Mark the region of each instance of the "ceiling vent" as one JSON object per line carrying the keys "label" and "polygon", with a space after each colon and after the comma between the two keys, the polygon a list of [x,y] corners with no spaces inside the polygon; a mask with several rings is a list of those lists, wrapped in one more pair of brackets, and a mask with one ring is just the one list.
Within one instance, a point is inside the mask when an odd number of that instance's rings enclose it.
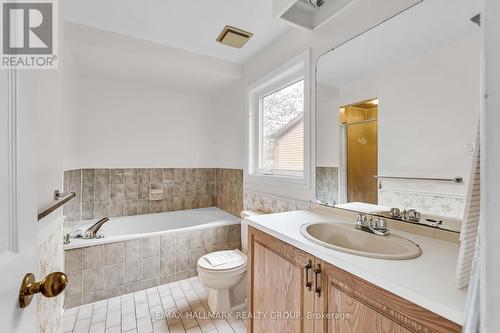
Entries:
{"label": "ceiling vent", "polygon": [[280,17],[286,21],[297,27],[304,28],[310,31],[318,29],[341,13],[351,5],[357,1],[355,0],[286,0],[274,0],[274,9],[273,13],[275,17]]}
{"label": "ceiling vent", "polygon": [[240,48],[245,45],[248,40],[253,36],[253,33],[248,32],[231,26],[226,25],[216,40],[219,42],[226,45],[237,48]]}

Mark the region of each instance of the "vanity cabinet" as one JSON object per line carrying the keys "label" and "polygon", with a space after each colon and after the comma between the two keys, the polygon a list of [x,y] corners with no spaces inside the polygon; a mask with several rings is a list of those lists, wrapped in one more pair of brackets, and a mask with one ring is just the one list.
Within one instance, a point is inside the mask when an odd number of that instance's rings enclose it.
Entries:
{"label": "vanity cabinet", "polygon": [[248,333],[296,332],[307,333],[354,333],[461,332],[460,326],[425,309],[395,295],[358,277],[321,260],[289,244],[250,226],[248,237],[248,310],[251,315],[248,322]]}

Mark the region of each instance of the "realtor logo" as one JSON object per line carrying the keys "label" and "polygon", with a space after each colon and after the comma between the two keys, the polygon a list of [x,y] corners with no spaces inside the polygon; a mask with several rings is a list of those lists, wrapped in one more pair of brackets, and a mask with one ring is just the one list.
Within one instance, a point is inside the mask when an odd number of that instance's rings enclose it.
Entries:
{"label": "realtor logo", "polygon": [[24,69],[56,69],[58,64],[57,49],[57,16],[55,10],[57,6],[54,2],[49,0],[41,1],[11,1],[3,0],[1,3],[1,16],[2,20],[1,43],[2,50],[1,67],[3,69],[13,68]]}

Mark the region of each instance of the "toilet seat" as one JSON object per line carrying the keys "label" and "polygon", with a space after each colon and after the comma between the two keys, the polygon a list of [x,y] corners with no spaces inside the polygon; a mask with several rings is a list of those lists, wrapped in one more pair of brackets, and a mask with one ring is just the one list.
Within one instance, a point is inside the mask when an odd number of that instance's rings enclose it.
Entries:
{"label": "toilet seat", "polygon": [[204,271],[214,273],[219,272],[224,273],[243,270],[246,270],[247,262],[247,258],[245,254],[240,251],[236,249],[237,250],[227,250],[214,252],[214,254],[221,253],[221,254],[230,252],[228,253],[238,256],[236,260],[220,265],[214,266],[205,258],[205,255],[199,258],[198,263],[197,261],[198,268]]}

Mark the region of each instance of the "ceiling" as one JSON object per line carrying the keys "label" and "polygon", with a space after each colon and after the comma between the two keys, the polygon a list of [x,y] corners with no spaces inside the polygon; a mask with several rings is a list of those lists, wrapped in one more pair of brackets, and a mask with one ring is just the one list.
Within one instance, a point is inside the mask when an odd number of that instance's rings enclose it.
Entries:
{"label": "ceiling", "polygon": [[388,65],[408,59],[441,46],[447,45],[468,36],[480,34],[480,29],[469,20],[481,11],[481,0],[426,0],[373,29],[361,35],[321,57],[318,62],[318,83],[332,87],[341,87],[375,72]]}
{"label": "ceiling", "polygon": [[[288,25],[283,21],[272,17],[272,0],[196,0],[190,1],[170,0],[64,0],[64,20],[107,31],[125,35],[168,46],[205,55],[240,64],[244,63],[288,29]],[[215,41],[217,37],[225,25],[232,25],[255,34],[242,49],[238,49],[226,46]]]}

